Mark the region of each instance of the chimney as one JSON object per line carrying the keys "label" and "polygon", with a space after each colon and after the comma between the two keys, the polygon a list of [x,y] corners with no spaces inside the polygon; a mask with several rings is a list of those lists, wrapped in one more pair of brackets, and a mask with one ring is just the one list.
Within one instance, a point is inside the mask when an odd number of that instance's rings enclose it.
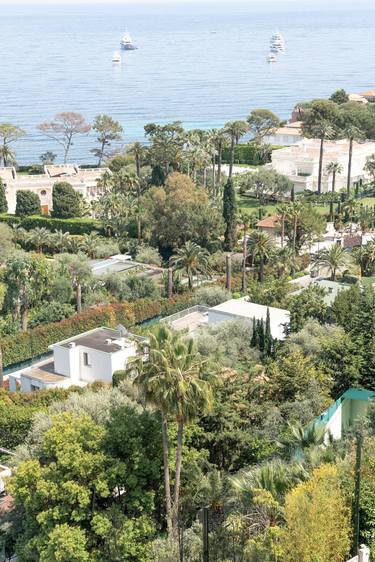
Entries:
{"label": "chimney", "polygon": [[71,342],[68,344],[69,348],[74,348],[76,347],[76,343],[75,342]]}

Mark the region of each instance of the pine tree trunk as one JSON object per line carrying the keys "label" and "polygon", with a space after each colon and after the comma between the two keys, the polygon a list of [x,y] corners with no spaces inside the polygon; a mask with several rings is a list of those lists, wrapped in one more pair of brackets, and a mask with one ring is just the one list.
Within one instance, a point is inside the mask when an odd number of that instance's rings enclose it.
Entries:
{"label": "pine tree trunk", "polygon": [[321,138],[320,147],[319,165],[318,180],[318,193],[320,196],[321,192],[322,179],[323,165],[323,161],[324,141],[324,137]]}
{"label": "pine tree trunk", "polygon": [[176,454],[176,461],[175,482],[174,491],[173,514],[173,532],[176,539],[178,538],[178,525],[179,503],[180,484],[181,478],[182,449],[183,439],[183,435],[184,425],[182,419],[178,423],[177,445]]}
{"label": "pine tree trunk", "polygon": [[233,178],[232,177],[233,168],[234,162],[234,156],[235,140],[233,136],[231,140],[230,156],[230,160],[229,175],[229,179]]}
{"label": "pine tree trunk", "polygon": [[140,158],[138,153],[135,155],[136,169],[137,177],[140,178],[141,174]]}
{"label": "pine tree trunk", "polygon": [[168,270],[168,284],[167,289],[168,299],[171,299],[173,296],[173,271],[171,267],[169,267]]}
{"label": "pine tree trunk", "polygon": [[21,310],[21,328],[23,332],[26,332],[28,327],[28,308],[24,307]]}
{"label": "pine tree trunk", "polygon": [[262,282],[263,282],[264,276],[264,258],[263,254],[260,255],[259,272],[259,281]]}
{"label": "pine tree trunk", "polygon": [[170,484],[169,461],[168,425],[167,420],[164,414],[162,414],[162,432],[163,454],[164,480],[165,495],[166,505],[166,515],[168,535],[171,539],[173,536],[172,513],[171,491]]}
{"label": "pine tree trunk", "polygon": [[232,275],[231,270],[231,256],[232,255],[228,254],[226,256],[226,289],[229,291],[231,291],[231,279]]}
{"label": "pine tree trunk", "polygon": [[220,187],[221,180],[221,176],[222,158],[222,147],[220,144],[218,151],[218,169],[217,176],[218,186]]}
{"label": "pine tree trunk", "polygon": [[282,215],[281,228],[281,245],[282,249],[284,247],[285,229],[285,217],[286,216]]}
{"label": "pine tree trunk", "polygon": [[76,288],[76,303],[77,313],[80,314],[82,310],[82,288],[81,283],[77,283]]}
{"label": "pine tree trunk", "polygon": [[353,138],[349,139],[349,150],[348,167],[347,186],[347,193],[348,197],[350,196],[351,178],[352,159],[353,147]]}
{"label": "pine tree trunk", "polygon": [[3,386],[3,381],[4,383],[3,374],[3,359],[2,350],[0,346],[0,390]]}
{"label": "pine tree trunk", "polygon": [[212,173],[212,192],[215,197],[216,191],[216,158],[214,153],[213,157],[212,166],[213,164]]}
{"label": "pine tree trunk", "polygon": [[242,293],[245,293],[247,288],[246,264],[247,258],[247,234],[245,229],[244,233],[243,248],[243,256],[242,277]]}

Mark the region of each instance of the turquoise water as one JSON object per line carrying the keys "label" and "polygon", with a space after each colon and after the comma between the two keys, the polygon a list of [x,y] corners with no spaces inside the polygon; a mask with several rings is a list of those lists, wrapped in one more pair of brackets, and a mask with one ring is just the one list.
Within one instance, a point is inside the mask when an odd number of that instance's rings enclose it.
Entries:
{"label": "turquoise water", "polygon": [[[239,4],[232,2],[221,5],[214,3],[181,4],[176,1],[172,4],[147,6],[71,7],[1,8],[0,31],[1,70],[0,77],[0,121],[10,121],[26,129],[29,135],[15,145],[19,163],[35,162],[41,153],[50,148],[61,155],[58,145],[42,137],[36,130],[36,124],[52,117],[56,112],[71,110],[81,112],[90,120],[100,112],[111,114],[122,123],[126,132],[124,142],[143,138],[143,125],[150,121],[162,122],[180,120],[188,127],[208,128],[222,126],[226,121],[245,117],[253,107],[268,107],[284,118],[288,117],[295,102],[329,94],[339,86],[355,93],[375,86],[375,59],[373,49],[375,30],[375,11],[371,6],[353,10],[334,7],[301,8],[300,2],[280,8],[280,4],[243,2]],[[112,55],[126,26],[140,49],[124,55],[121,67],[112,66]],[[287,53],[273,66],[266,63],[270,35],[278,30],[284,34]],[[76,142],[71,153],[71,161],[82,162],[93,161],[90,152],[95,138],[91,134]]]}

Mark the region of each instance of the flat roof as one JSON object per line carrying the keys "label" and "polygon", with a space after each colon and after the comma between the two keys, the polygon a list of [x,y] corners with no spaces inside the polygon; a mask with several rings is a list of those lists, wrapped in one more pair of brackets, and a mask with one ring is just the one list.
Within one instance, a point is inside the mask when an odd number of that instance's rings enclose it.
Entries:
{"label": "flat roof", "polygon": [[171,322],[170,324],[173,329],[177,331],[181,331],[187,329],[190,333],[195,331],[198,327],[208,322],[208,318],[207,313],[199,312],[200,311],[195,311],[176,319]]}
{"label": "flat roof", "polygon": [[54,344],[51,347],[59,346],[67,348],[73,343],[77,346],[82,346],[106,353],[111,353],[119,351],[121,348],[121,342],[129,343],[129,345],[133,343],[132,339],[125,336],[118,330],[103,327],[101,327]]}
{"label": "flat roof", "polygon": [[255,317],[256,318],[266,317],[267,309],[269,309],[270,317],[275,320],[279,317],[283,322],[287,316],[289,319],[290,312],[287,310],[274,307],[270,307],[250,302],[244,298],[239,299],[232,299],[211,308],[209,311],[216,311],[251,319]]}
{"label": "flat roof", "polygon": [[280,220],[280,217],[277,215],[270,215],[261,220],[257,222],[257,227],[272,228],[277,227]]}
{"label": "flat roof", "polygon": [[124,260],[109,258],[110,259],[96,260],[91,260],[90,265],[92,272],[94,276],[99,277],[106,274],[110,272],[119,273],[125,272],[135,268],[139,267],[139,264],[130,260]]}
{"label": "flat roof", "polygon": [[21,373],[21,376],[26,378],[33,379],[43,382],[48,383],[56,383],[66,381],[67,377],[55,373],[54,368],[54,360],[47,360],[47,361],[40,363],[34,367],[32,366],[27,369]]}

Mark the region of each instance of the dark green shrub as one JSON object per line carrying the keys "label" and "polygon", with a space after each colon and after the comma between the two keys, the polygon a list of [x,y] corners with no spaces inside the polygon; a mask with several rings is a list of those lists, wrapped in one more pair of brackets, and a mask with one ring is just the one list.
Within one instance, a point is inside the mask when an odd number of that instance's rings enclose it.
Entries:
{"label": "dark green shrub", "polygon": [[58,182],[54,184],[52,193],[53,207],[51,214],[54,218],[60,218],[65,219],[78,217],[82,214],[81,203],[81,196],[74,189],[70,183],[66,182]]}
{"label": "dark green shrub", "polygon": [[10,225],[16,224],[21,226],[26,230],[31,230],[37,227],[44,227],[52,231],[59,230],[77,235],[89,234],[94,231],[98,231],[102,235],[104,234],[99,221],[89,218],[80,218],[62,219],[44,216],[36,216],[20,217],[13,215],[8,215],[2,214],[0,217],[0,221]]}
{"label": "dark green shrub", "polygon": [[20,217],[40,214],[41,210],[39,196],[35,193],[31,191],[27,190],[17,191],[16,196],[16,209],[15,214]]}
{"label": "dark green shrub", "polygon": [[0,213],[6,213],[8,209],[7,200],[6,198],[4,185],[2,180],[0,177]]}

